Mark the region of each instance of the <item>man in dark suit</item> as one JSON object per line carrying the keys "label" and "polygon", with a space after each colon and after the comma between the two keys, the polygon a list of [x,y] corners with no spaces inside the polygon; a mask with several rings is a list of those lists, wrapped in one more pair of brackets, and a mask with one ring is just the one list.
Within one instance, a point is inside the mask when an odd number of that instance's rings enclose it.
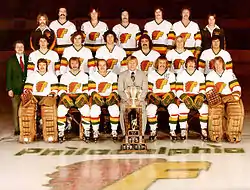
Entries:
{"label": "man in dark suit", "polygon": [[27,55],[24,54],[24,43],[21,41],[16,41],[14,44],[15,51],[16,53],[10,57],[8,61],[7,60],[6,80],[6,87],[8,94],[8,96],[12,98],[13,115],[15,130],[15,135],[19,134],[18,113],[18,109],[20,102],[20,95],[22,94],[24,83],[26,79],[27,71],[27,65],[28,59]]}
{"label": "man in dark suit", "polygon": [[136,57],[132,56],[131,55],[128,59],[128,70],[125,71],[120,74],[118,82],[118,93],[121,98],[120,109],[120,122],[123,134],[124,136],[125,134],[124,115],[125,110],[125,106],[126,104],[131,105],[132,103],[130,99],[126,96],[125,90],[130,86],[135,86],[140,87],[142,91],[141,94],[140,99],[135,103],[142,105],[142,127],[143,135],[142,133],[143,136],[146,128],[147,117],[146,114],[146,108],[145,110],[146,103],[145,99],[148,91],[148,82],[146,74],[143,71],[137,70],[138,66],[138,61]]}

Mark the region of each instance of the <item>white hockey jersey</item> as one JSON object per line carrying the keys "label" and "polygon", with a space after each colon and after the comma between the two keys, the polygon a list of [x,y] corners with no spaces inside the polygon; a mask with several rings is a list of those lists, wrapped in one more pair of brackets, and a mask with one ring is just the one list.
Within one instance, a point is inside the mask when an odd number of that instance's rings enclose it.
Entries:
{"label": "white hockey jersey", "polygon": [[241,93],[241,88],[237,79],[234,73],[225,69],[222,75],[217,74],[213,69],[206,77],[206,91],[208,91],[214,88],[216,91],[217,92],[224,95],[227,95],[237,91]]}
{"label": "white hockey jersey", "polygon": [[188,94],[189,95],[194,95],[200,93],[206,94],[205,93],[205,79],[204,74],[197,70],[196,70],[191,74],[188,73],[187,70],[183,70],[182,72],[177,75],[176,87],[176,91],[177,97],[180,97],[184,93]]}
{"label": "white hockey jersey", "polygon": [[177,36],[181,35],[184,39],[185,43],[185,48],[190,49],[194,49],[201,48],[201,35],[200,30],[198,24],[192,21],[191,20],[187,26],[186,26],[181,22],[183,21],[179,21],[175,23],[174,24],[172,29],[176,37]]}
{"label": "white hockey jersey", "polygon": [[57,45],[68,45],[72,44],[71,40],[70,39],[72,34],[76,31],[76,27],[72,22],[68,21],[64,22],[66,23],[61,24],[58,20],[55,20],[51,22],[49,26],[54,32],[56,36],[57,41]]}
{"label": "white hockey jersey", "polygon": [[33,51],[29,56],[27,70],[27,76],[34,72],[32,71],[36,71],[38,70],[37,65],[37,61],[41,58],[43,58],[47,60],[48,64],[48,71],[51,72],[55,73],[58,76],[60,73],[60,62],[59,58],[58,53],[52,50],[48,50],[45,54],[40,51],[41,50],[35,50],[37,51]]}
{"label": "white hockey jersey", "polygon": [[106,76],[102,76],[98,71],[91,74],[90,73],[89,81],[88,90],[89,88],[89,93],[91,96],[91,93],[95,91],[96,92],[100,94],[101,96],[105,97],[109,96],[111,92],[116,92],[117,94],[117,75],[111,71],[108,71],[107,75]]}
{"label": "white hockey jersey", "polygon": [[24,90],[30,90],[34,96],[47,96],[52,92],[54,92],[56,95],[58,91],[58,80],[56,75],[52,72],[46,72],[46,73],[42,75],[37,71],[36,71],[32,73],[27,77],[24,87]]}
{"label": "white hockey jersey", "polygon": [[61,80],[60,78],[59,89],[58,95],[60,96],[62,93],[73,94],[87,93],[88,95],[88,75],[82,71],[80,71],[75,75],[70,71],[62,75]]}
{"label": "white hockey jersey", "polygon": [[175,92],[175,85],[176,79],[174,73],[170,72],[170,71],[168,68],[163,74],[159,74],[156,69],[148,73],[148,90],[158,94],[164,93],[172,91],[174,94]]}
{"label": "white hockey jersey", "polygon": [[138,69],[147,72],[145,73],[152,71],[156,60],[160,55],[157,51],[153,50],[152,50],[147,54],[145,54],[141,51],[143,50],[139,50],[135,52],[131,55],[135,56],[138,60]]}
{"label": "white hockey jersey", "polygon": [[105,59],[107,62],[108,69],[112,70],[115,73],[119,75],[119,74],[127,69],[126,61],[125,60],[126,56],[126,52],[123,49],[116,45],[114,45],[114,48],[110,52],[106,45],[101,47],[96,51],[96,56],[94,56],[98,59]]}
{"label": "white hockey jersey", "polygon": [[194,56],[192,52],[190,50],[186,50],[180,53],[178,52],[174,49],[173,49],[169,51],[168,51],[166,55],[166,57],[170,65],[170,70],[176,74],[178,74],[184,70],[186,69],[185,66],[186,59],[190,56]]}
{"label": "white hockey jersey", "polygon": [[118,44],[121,48],[128,49],[133,49],[137,48],[137,41],[140,34],[140,30],[138,25],[137,24],[129,23],[128,26],[124,27],[123,25],[119,24],[115,25],[113,28],[113,30],[117,36],[118,40]]}
{"label": "white hockey jersey", "polygon": [[80,50],[76,50],[76,49],[73,44],[72,46],[65,48],[62,56],[61,63],[60,71],[62,75],[63,74],[70,70],[69,69],[68,61],[69,61],[71,57],[77,57],[80,59],[81,63],[80,70],[81,70],[88,73],[91,72],[93,72],[95,69],[95,62],[93,58],[92,52],[87,48],[83,46],[82,47]]}
{"label": "white hockey jersey", "polygon": [[199,70],[205,74],[207,74],[212,70],[213,64],[213,59],[216,57],[221,56],[223,59],[226,65],[225,66],[226,69],[232,71],[233,66],[232,61],[232,59],[229,53],[226,51],[222,49],[216,54],[211,48],[204,51],[203,51],[200,57],[198,65]]}

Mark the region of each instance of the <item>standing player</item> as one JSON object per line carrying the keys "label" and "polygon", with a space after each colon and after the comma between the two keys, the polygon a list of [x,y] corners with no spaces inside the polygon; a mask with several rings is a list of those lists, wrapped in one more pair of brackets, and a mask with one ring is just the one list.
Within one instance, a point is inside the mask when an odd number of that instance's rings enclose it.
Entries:
{"label": "standing player", "polygon": [[84,39],[83,33],[81,31],[77,31],[73,33],[71,37],[71,40],[73,44],[72,46],[65,48],[62,56],[60,69],[60,73],[63,74],[70,70],[69,65],[68,63],[71,57],[78,57],[80,61],[81,67],[80,65],[80,70],[81,70],[88,73],[88,72],[92,72],[95,68],[95,62],[92,55],[91,51],[88,48],[84,47],[82,43]]}
{"label": "standing player", "polygon": [[155,20],[149,22],[145,24],[144,29],[148,34],[151,37],[153,45],[153,49],[157,51],[162,55],[166,55],[168,49],[169,50],[171,48],[172,42],[171,44],[172,41],[168,39],[169,33],[172,27],[172,24],[166,20],[163,19],[163,8],[156,8],[154,11],[155,16]]}
{"label": "standing player", "polygon": [[173,36],[177,36],[181,35],[183,37],[185,44],[185,48],[192,51],[192,52],[197,59],[199,55],[201,50],[201,35],[200,30],[198,24],[194,22],[189,20],[190,14],[191,14],[191,10],[188,8],[183,8],[181,12],[182,16],[182,20],[177,22],[173,24],[173,32],[171,39],[173,40],[176,38],[174,37]]}
{"label": "standing player", "polygon": [[105,44],[104,42],[103,35],[108,29],[108,28],[107,24],[99,20],[100,13],[98,9],[94,8],[91,8],[89,13],[90,19],[90,21],[84,22],[81,27],[81,31],[83,31],[86,36],[85,41],[85,46],[88,47],[95,55],[96,50],[100,47]]}
{"label": "standing player", "polygon": [[46,36],[48,40],[48,49],[52,50],[54,47],[56,43],[56,37],[54,31],[48,27],[48,18],[46,14],[42,13],[37,16],[37,22],[38,26],[35,30],[31,32],[30,41],[30,46],[33,51],[34,49],[34,51],[39,49],[39,40],[41,36]]}
{"label": "standing player", "polygon": [[158,52],[152,49],[153,46],[152,41],[148,35],[146,34],[142,34],[139,40],[139,42],[138,47],[139,45],[139,50],[133,53],[133,54],[131,55],[136,57],[138,61],[138,64],[139,70],[145,71],[143,72],[147,73],[153,69],[153,66],[156,60],[160,55]]}
{"label": "standing player", "polygon": [[63,7],[59,8],[59,10],[58,16],[59,16],[58,20],[53,20],[49,26],[54,32],[56,35],[56,45],[54,49],[60,56],[62,55],[64,48],[69,47],[72,43],[70,39],[71,35],[76,31],[76,27],[73,23],[68,20],[67,19],[67,12],[66,8]]}
{"label": "standing player", "polygon": [[55,51],[48,49],[48,40],[46,36],[40,36],[39,41],[39,49],[31,53],[29,56],[27,71],[27,76],[29,76],[32,72],[37,70],[37,61],[41,58],[43,58],[47,60],[48,64],[48,71],[51,72],[55,73],[57,76],[60,75],[60,62],[58,54]]}
{"label": "standing player", "polygon": [[106,45],[101,47],[97,50],[96,55],[95,57],[98,59],[105,59],[107,62],[107,69],[109,69],[113,71],[115,73],[119,75],[120,73],[121,72],[127,69],[126,62],[125,57],[126,59],[126,52],[120,47],[115,44],[115,43],[117,40],[116,34],[111,30],[109,30],[104,33],[104,39],[106,43]]}
{"label": "standing player", "polygon": [[196,58],[192,56],[193,57],[188,57],[186,61],[186,69],[179,74],[177,75],[176,88],[177,97],[181,99],[182,103],[180,103],[179,108],[179,121],[181,132],[181,139],[185,141],[187,134],[187,125],[188,114],[192,108],[193,109],[197,110],[200,114],[199,119],[200,119],[201,131],[201,135],[203,140],[207,140],[207,129],[208,111],[208,107],[206,103],[204,103],[205,97],[205,78],[203,74],[199,71],[196,68]]}
{"label": "standing player", "polygon": [[89,82],[89,94],[91,95],[92,99],[92,103],[91,107],[90,112],[91,123],[93,128],[93,137],[96,142],[99,135],[99,128],[100,120],[101,108],[104,104],[108,106],[108,111],[110,115],[110,120],[112,132],[111,134],[113,138],[113,140],[117,140],[117,129],[119,121],[119,112],[118,101],[119,99],[117,91],[117,75],[111,71],[107,71],[107,62],[103,59],[99,59],[97,63],[98,71],[91,74],[90,73]]}
{"label": "standing player", "polygon": [[185,49],[184,44],[185,44],[184,40],[182,36],[177,36],[175,40],[175,49],[173,49],[167,52],[166,57],[170,65],[171,71],[175,73],[176,75],[178,74],[185,69],[185,63],[186,59],[190,56],[193,56],[193,53],[189,50]]}
{"label": "standing player", "polygon": [[126,53],[127,57],[131,55],[133,52],[137,50],[137,43],[139,39],[140,35],[140,30],[138,25],[129,22],[129,14],[127,10],[123,10],[121,13],[121,23],[116,25],[113,27],[113,31],[115,32],[118,39],[118,45],[126,51]]}

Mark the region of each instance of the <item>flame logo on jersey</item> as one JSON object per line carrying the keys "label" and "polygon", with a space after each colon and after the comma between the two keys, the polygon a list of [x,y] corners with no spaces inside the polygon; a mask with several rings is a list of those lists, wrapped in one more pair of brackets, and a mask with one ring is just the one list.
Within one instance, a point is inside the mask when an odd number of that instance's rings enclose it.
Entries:
{"label": "flame logo on jersey", "polygon": [[158,79],[156,82],[156,88],[159,89],[163,89],[164,85],[166,85],[168,81],[169,80],[163,79]]}
{"label": "flame logo on jersey", "polygon": [[209,61],[209,69],[214,69],[214,63],[215,63],[214,59],[213,59]]}
{"label": "flame logo on jersey", "polygon": [[67,35],[68,29],[64,28],[63,28],[59,28],[57,31],[57,38],[63,38],[66,33]]}
{"label": "flame logo on jersey", "polygon": [[84,59],[85,58],[80,58],[79,56],[78,60],[79,59],[81,65],[83,63]]}
{"label": "flame logo on jersey", "polygon": [[46,58],[47,64],[48,66],[51,62],[51,60],[47,59]]}
{"label": "flame logo on jersey", "polygon": [[100,33],[98,32],[91,32],[89,35],[89,39],[92,41],[96,41],[96,40],[100,35]]}
{"label": "flame logo on jersey", "polygon": [[101,82],[100,84],[99,82],[98,88],[98,92],[101,93],[105,93],[107,89],[109,89],[111,86],[111,84],[106,82]]}
{"label": "flame logo on jersey", "polygon": [[185,61],[181,59],[175,59],[173,63],[174,69],[180,69],[182,65],[183,65]]}
{"label": "flame logo on jersey", "polygon": [[47,87],[48,83],[45,81],[39,81],[36,85],[36,91],[39,92],[43,92],[46,87]]}
{"label": "flame logo on jersey", "polygon": [[118,60],[116,59],[111,58],[113,59],[108,59],[107,62],[107,68],[109,69],[113,69],[116,64],[117,64]]}
{"label": "flame logo on jersey", "polygon": [[153,32],[152,35],[152,40],[157,40],[161,37],[163,36],[164,32],[157,30]]}
{"label": "flame logo on jersey", "polygon": [[48,31],[47,31],[43,34],[48,38],[52,37],[51,36],[51,33]]}
{"label": "flame logo on jersey", "polygon": [[226,85],[224,82],[219,82],[215,84],[215,91],[219,93],[221,93],[222,92]]}
{"label": "flame logo on jersey", "polygon": [[127,41],[131,38],[131,34],[127,33],[122,33],[120,36],[120,43],[127,43]]}
{"label": "flame logo on jersey", "polygon": [[77,82],[71,82],[69,85],[69,92],[72,93],[76,93],[76,92],[79,88],[80,90],[81,84]]}
{"label": "flame logo on jersey", "polygon": [[191,34],[186,32],[185,33],[181,33],[180,35],[184,40],[184,42],[188,39],[190,38]]}
{"label": "flame logo on jersey", "polygon": [[188,92],[192,92],[195,86],[196,87],[197,86],[197,82],[195,81],[188,81],[185,85],[185,91]]}
{"label": "flame logo on jersey", "polygon": [[145,60],[141,62],[141,70],[144,71],[148,71],[149,67],[152,67],[153,63],[148,60]]}

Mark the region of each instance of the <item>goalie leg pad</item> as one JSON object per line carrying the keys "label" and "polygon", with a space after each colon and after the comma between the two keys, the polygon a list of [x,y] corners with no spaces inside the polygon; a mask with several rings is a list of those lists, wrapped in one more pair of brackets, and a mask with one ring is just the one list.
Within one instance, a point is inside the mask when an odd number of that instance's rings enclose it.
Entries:
{"label": "goalie leg pad", "polygon": [[26,143],[33,142],[36,136],[36,106],[37,106],[35,102],[32,102],[27,105],[25,105],[25,108],[21,103],[18,111],[20,130],[20,134],[19,141],[22,143]]}
{"label": "goalie leg pad", "polygon": [[229,142],[240,142],[241,140],[242,131],[243,127],[244,115],[244,108],[242,100],[235,102],[231,102],[227,104],[226,109],[227,122],[226,129],[226,134]]}
{"label": "goalie leg pad", "polygon": [[208,110],[208,131],[210,140],[216,142],[220,142],[222,138],[224,133],[223,130],[223,126],[224,110],[224,106],[225,105],[221,104],[220,105],[212,107],[210,106]]}

